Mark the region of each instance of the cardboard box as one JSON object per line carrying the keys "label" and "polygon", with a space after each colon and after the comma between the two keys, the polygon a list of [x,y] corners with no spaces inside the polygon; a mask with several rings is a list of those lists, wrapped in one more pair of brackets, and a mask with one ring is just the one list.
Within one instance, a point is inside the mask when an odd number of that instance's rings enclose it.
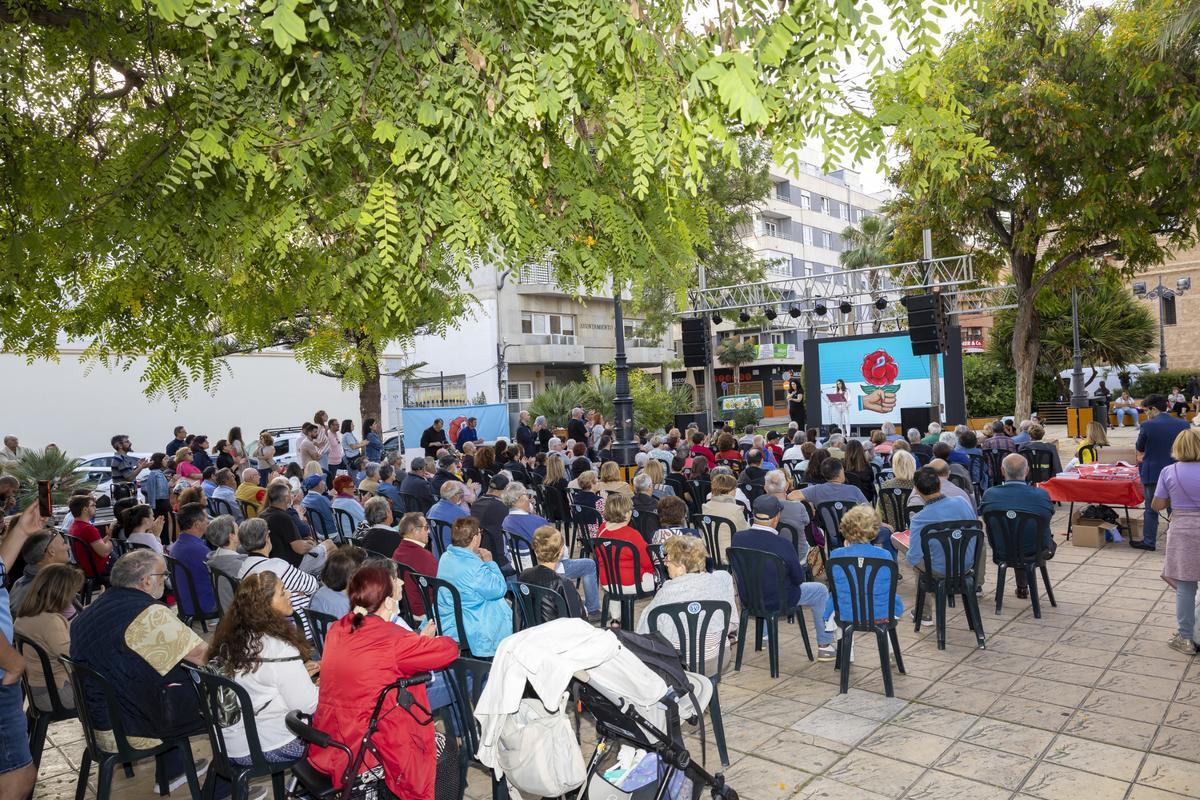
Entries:
{"label": "cardboard box", "polygon": [[1144,519],[1140,516],[1131,516],[1127,526],[1123,516],[1121,519],[1121,529],[1126,538],[1136,542],[1144,540]]}
{"label": "cardboard box", "polygon": [[1116,526],[1101,520],[1083,518],[1080,512],[1076,511],[1072,518],[1071,529],[1071,542],[1073,546],[1097,549],[1102,548],[1107,544],[1110,532],[1118,530]]}

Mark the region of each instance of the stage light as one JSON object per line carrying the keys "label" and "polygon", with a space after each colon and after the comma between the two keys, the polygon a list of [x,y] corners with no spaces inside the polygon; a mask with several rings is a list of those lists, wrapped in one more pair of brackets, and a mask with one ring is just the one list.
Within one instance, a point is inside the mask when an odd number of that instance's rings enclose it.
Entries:
{"label": "stage light", "polygon": [[714,325],[720,325],[723,321],[722,317],[718,313],[714,312],[712,315],[712,321]]}
{"label": "stage light", "polygon": [[850,302],[844,300],[839,304],[839,309],[842,314],[849,314],[852,310],[852,306]]}
{"label": "stage light", "polygon": [[824,316],[827,311],[827,306],[822,302],[818,302],[813,309],[815,314],[818,316]]}
{"label": "stage light", "polygon": [[751,315],[746,310],[742,310],[739,314],[739,320],[743,323],[747,323],[751,320]]}
{"label": "stage light", "polygon": [[798,318],[802,315],[802,311],[799,306],[793,304],[789,307],[788,314],[793,318]]}
{"label": "stage light", "polygon": [[1144,282],[1133,282],[1132,288],[1135,295],[1139,297],[1144,297],[1147,292],[1147,284]]}
{"label": "stage light", "polygon": [[886,307],[888,303],[885,297],[881,297],[876,300],[874,304],[877,309],[883,311]]}
{"label": "stage light", "polygon": [[764,311],[764,315],[767,320],[772,321],[776,319],[777,315],[777,311],[773,307],[769,307]]}

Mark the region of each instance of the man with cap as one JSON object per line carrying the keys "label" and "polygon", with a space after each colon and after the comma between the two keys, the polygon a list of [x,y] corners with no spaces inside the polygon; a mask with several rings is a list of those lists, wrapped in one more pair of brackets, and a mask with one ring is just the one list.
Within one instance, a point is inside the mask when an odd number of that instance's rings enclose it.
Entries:
{"label": "man with cap", "polygon": [[[753,504],[753,519],[751,527],[732,536],[732,546],[766,552],[778,556],[784,562],[787,597],[782,599],[784,609],[807,608],[810,613],[817,641],[816,661],[826,662],[835,660],[834,634],[825,629],[824,613],[829,591],[823,583],[806,581],[807,572],[791,542],[778,535],[777,529],[783,508],[782,502],[773,495],[767,494],[756,498]],[[773,573],[746,577],[759,580],[762,584],[764,599],[768,607],[777,607],[781,600],[775,596],[777,579]],[[745,588],[741,585],[742,576],[736,575],[741,596],[746,596]]]}
{"label": "man with cap", "polygon": [[[423,511],[432,506],[436,499],[430,485],[429,477],[427,473],[434,462],[428,458],[418,456],[410,462],[409,471],[400,485],[400,492],[417,497],[424,505],[419,509],[405,509],[409,511]],[[453,460],[453,456],[447,456],[449,458]]]}
{"label": "man with cap", "polygon": [[332,504],[325,494],[326,488],[324,474],[315,474],[305,478],[304,485],[306,492],[301,504],[305,510],[308,521],[320,538],[327,538],[334,535],[337,529],[334,518]]}
{"label": "man with cap", "polygon": [[432,496],[439,496],[441,487],[445,482],[460,480],[456,471],[459,465],[457,456],[451,454],[447,454],[440,457],[437,462],[437,471],[429,483]]}
{"label": "man with cap", "polygon": [[502,470],[491,478],[488,492],[477,499],[471,506],[470,515],[479,521],[481,530],[481,546],[490,552],[494,561],[506,575],[516,574],[509,562],[505,550],[502,532],[504,521],[510,510],[501,499],[501,495],[511,481],[511,474]]}

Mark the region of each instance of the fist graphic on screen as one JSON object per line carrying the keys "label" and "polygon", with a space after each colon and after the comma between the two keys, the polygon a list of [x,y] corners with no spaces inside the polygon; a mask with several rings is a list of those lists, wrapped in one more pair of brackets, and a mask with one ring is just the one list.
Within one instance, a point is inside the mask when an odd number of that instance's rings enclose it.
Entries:
{"label": "fist graphic on screen", "polygon": [[901,386],[894,382],[898,376],[899,369],[893,358],[885,350],[879,349],[865,356],[860,370],[867,383],[859,386],[863,392],[862,407],[866,410],[882,414],[889,414],[896,406],[896,393]]}

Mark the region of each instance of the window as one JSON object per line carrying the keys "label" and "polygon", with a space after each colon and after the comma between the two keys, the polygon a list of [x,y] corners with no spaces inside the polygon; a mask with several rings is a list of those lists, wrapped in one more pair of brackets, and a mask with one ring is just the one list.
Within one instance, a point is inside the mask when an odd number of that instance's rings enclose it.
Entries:
{"label": "window", "polygon": [[801,207],[806,209],[811,207],[811,193],[806,190],[799,190],[799,200],[798,205]]}
{"label": "window", "polygon": [[659,343],[651,339],[644,338],[637,335],[637,331],[643,322],[640,321],[624,321],[623,326],[626,347],[658,347]]}
{"label": "window", "polygon": [[790,186],[788,181],[782,181],[775,184],[775,194],[777,199],[787,202],[791,202],[790,191]]}
{"label": "window", "polygon": [[768,340],[764,343],[773,345],[778,344],[785,344],[785,338],[783,333],[771,333],[767,335]]}
{"label": "window", "polygon": [[827,213],[834,218],[841,218],[841,205],[839,201],[829,199]]}
{"label": "window", "polygon": [[522,312],[522,333],[526,335],[526,342],[537,344],[575,344],[575,315],[570,315],[530,312]]}
{"label": "window", "polygon": [[768,218],[760,218],[760,235],[776,237],[778,236],[778,225],[776,221]]}
{"label": "window", "polygon": [[814,194],[812,195],[811,210],[818,212],[824,212],[826,199],[822,196]]}
{"label": "window", "polygon": [[815,229],[810,226],[804,226],[803,235],[803,242],[807,245],[814,245],[815,241]]}
{"label": "window", "polygon": [[505,396],[510,413],[517,414],[529,406],[533,398],[533,383],[526,381],[509,381],[507,385]]}

